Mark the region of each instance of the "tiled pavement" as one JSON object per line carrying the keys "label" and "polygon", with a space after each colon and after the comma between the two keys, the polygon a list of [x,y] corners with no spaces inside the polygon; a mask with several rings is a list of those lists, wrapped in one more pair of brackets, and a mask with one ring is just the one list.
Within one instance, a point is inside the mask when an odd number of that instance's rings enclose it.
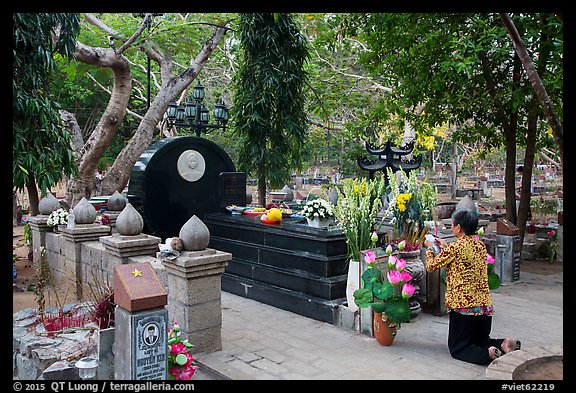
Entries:
{"label": "tiled pavement", "polygon": [[[506,380],[505,374],[487,373],[487,367],[462,362],[452,358],[447,351],[448,317],[422,313],[409,323],[402,324],[394,343],[390,347],[381,346],[372,338],[353,330],[318,321],[223,291],[222,296],[223,321],[222,326],[222,351],[195,355],[201,368],[198,374],[198,379],[265,380],[367,380],[379,379],[424,380],[487,380],[499,376]],[[492,329],[492,337],[512,336],[522,340],[522,349],[533,351],[553,347],[563,353],[563,273],[543,275],[522,272],[519,281],[508,283],[492,293],[496,309]]]}

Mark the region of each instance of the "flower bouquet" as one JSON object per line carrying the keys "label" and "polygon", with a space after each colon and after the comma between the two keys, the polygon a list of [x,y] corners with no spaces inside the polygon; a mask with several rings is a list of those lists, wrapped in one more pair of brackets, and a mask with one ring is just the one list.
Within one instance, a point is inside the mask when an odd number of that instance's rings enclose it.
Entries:
{"label": "flower bouquet", "polygon": [[168,348],[169,352],[168,357],[168,376],[169,380],[190,380],[193,376],[198,368],[192,355],[187,351],[193,346],[187,339],[182,341],[180,338],[181,334],[179,324],[174,322],[173,328],[169,329],[168,334]]}
{"label": "flower bouquet", "polygon": [[404,246],[405,252],[419,250],[423,242],[428,231],[424,223],[433,220],[433,210],[437,202],[437,193],[434,187],[429,183],[424,181],[418,182],[415,172],[411,172],[408,176],[402,171],[396,172],[400,178],[399,180],[389,167],[387,173],[389,180],[389,192],[388,197],[389,204],[384,217],[391,217],[391,223],[394,231],[392,238],[387,241],[396,245],[405,240]]}
{"label": "flower bouquet", "polygon": [[342,230],[347,239],[348,255],[351,260],[358,260],[361,251],[370,248],[374,222],[379,209],[382,205],[381,197],[384,189],[384,178],[378,178],[371,180],[364,178],[358,179],[344,179],[342,189],[338,189],[339,196],[334,211],[338,227]]}
{"label": "flower bouquet", "polygon": [[63,225],[67,224],[68,220],[68,212],[62,208],[60,208],[50,213],[47,220],[47,224],[49,227],[53,227],[59,225]]}
{"label": "flower bouquet", "polygon": [[325,220],[334,218],[334,214],[332,204],[324,199],[320,198],[316,198],[307,202],[302,211],[302,216],[307,218],[309,222],[316,219],[321,220]]}

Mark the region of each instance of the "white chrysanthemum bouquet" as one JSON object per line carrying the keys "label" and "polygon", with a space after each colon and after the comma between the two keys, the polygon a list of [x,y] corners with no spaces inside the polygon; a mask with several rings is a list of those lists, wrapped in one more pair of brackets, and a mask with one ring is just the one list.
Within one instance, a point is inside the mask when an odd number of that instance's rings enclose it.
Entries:
{"label": "white chrysanthemum bouquet", "polygon": [[50,214],[47,220],[47,224],[49,227],[53,227],[57,225],[63,225],[67,224],[68,218],[68,212],[62,208],[60,208],[50,213]]}
{"label": "white chrysanthemum bouquet", "polygon": [[331,203],[321,198],[319,198],[307,202],[303,209],[302,213],[304,217],[311,219],[320,218],[333,218],[334,215]]}

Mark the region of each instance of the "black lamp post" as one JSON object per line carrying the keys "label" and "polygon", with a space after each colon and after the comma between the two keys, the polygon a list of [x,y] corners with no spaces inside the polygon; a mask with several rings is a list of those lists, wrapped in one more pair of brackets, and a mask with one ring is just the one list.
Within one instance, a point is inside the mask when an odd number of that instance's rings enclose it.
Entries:
{"label": "black lamp post", "polygon": [[170,127],[174,126],[179,130],[183,128],[188,128],[196,133],[199,138],[203,132],[207,133],[215,129],[225,129],[229,116],[228,108],[224,104],[222,100],[215,105],[213,113],[217,124],[209,124],[210,116],[209,111],[203,103],[205,93],[204,89],[199,80],[193,90],[192,94],[187,97],[185,104],[178,106],[173,100],[168,106],[167,111],[167,115]]}

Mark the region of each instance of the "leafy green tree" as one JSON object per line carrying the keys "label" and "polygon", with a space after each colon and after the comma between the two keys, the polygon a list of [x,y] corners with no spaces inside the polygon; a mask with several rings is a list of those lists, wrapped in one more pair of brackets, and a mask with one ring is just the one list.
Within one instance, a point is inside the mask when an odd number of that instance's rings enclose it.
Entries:
{"label": "leafy green tree", "polygon": [[[362,62],[371,69],[373,74],[382,77],[383,84],[394,89],[379,106],[382,112],[408,119],[423,132],[446,122],[457,129],[451,134],[456,141],[471,142],[481,140],[486,152],[504,146],[507,154],[506,167],[506,202],[507,218],[516,223],[516,213],[514,191],[516,144],[533,145],[545,136],[545,123],[540,120],[542,112],[533,106],[532,98],[534,94],[519,59],[506,36],[507,32],[497,14],[356,14],[345,17],[350,34],[359,34],[371,50],[363,52]],[[538,54],[541,49],[546,61],[539,70],[544,84],[553,100],[561,105],[562,89],[558,88],[557,75],[562,75],[562,23],[552,14],[519,14],[516,22],[531,50]],[[415,110],[422,103],[426,107],[420,115]],[[524,163],[531,167],[530,155]],[[531,116],[535,118],[530,121],[525,121]]]}
{"label": "leafy green tree", "polygon": [[258,202],[265,206],[266,186],[267,179],[273,189],[280,187],[288,181],[292,168],[300,168],[302,159],[301,153],[307,129],[307,120],[304,108],[304,89],[306,78],[304,64],[308,56],[307,42],[300,32],[292,16],[288,14],[254,13],[240,14],[240,38],[242,57],[241,63],[236,75],[234,105],[232,114],[237,132],[243,143],[239,155],[239,168],[247,173],[254,173],[258,179]]}
{"label": "leafy green tree", "polygon": [[[76,36],[79,31],[79,15],[70,13],[13,13],[13,186],[19,190],[28,189],[31,216],[38,213],[38,188],[43,195],[65,175],[75,174],[77,170],[75,160],[70,147],[70,136],[62,127],[57,104],[53,102],[50,95],[51,83],[50,77],[55,65],[54,56],[58,53],[68,58],[73,57]],[[61,38],[54,44],[53,35],[58,30]]]}

